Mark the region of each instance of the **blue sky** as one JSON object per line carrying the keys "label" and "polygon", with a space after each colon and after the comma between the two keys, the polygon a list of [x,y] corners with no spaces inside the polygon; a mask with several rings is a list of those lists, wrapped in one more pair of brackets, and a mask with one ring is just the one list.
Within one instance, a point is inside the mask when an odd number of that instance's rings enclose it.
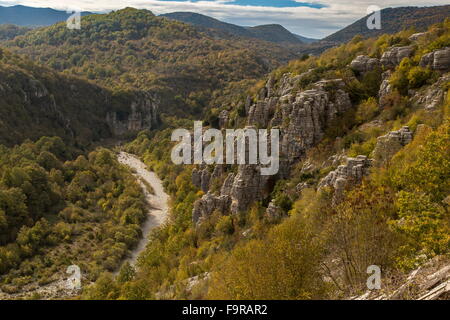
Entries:
{"label": "blue sky", "polygon": [[367,8],[372,5],[376,5],[381,8],[405,6],[423,6],[442,5],[450,2],[445,0],[315,0],[94,0],[0,0],[0,5],[11,5],[20,4],[35,7],[49,7],[62,10],[71,9],[96,12],[106,12],[127,7],[144,8],[158,14],[180,11],[189,11],[207,15],[223,21],[245,26],[252,26],[264,24],[281,24],[292,32],[309,37],[322,38],[339,30],[367,14]]}
{"label": "blue sky", "polygon": [[[322,8],[326,6],[320,3],[306,2],[301,2],[293,0],[229,0],[228,4],[247,6],[271,7],[281,8],[299,7]],[[218,2],[213,0],[184,0],[186,2],[198,2],[205,1]],[[178,2],[183,0],[160,0],[163,1],[167,1]]]}

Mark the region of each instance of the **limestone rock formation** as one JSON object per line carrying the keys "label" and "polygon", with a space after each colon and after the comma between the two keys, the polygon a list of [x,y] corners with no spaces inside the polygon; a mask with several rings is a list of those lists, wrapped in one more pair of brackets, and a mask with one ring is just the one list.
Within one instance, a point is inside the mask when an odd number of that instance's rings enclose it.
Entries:
{"label": "limestone rock formation", "polygon": [[324,178],[319,182],[318,189],[320,190],[325,187],[330,187],[334,188],[333,201],[335,204],[341,201],[344,192],[347,187],[351,185],[355,185],[361,182],[364,176],[368,174],[371,166],[372,166],[372,160],[362,155],[360,155],[355,158],[346,158],[346,163],[340,166],[335,170],[331,172]]}
{"label": "limestone rock formation", "polygon": [[150,129],[157,125],[158,121],[157,111],[158,107],[158,100],[152,95],[147,93],[143,93],[130,103],[130,112],[126,115],[113,111],[107,113],[106,120],[114,135],[122,135],[131,132],[136,132],[147,129]]}
{"label": "limestone rock formation", "polygon": [[199,168],[201,169],[194,168],[192,172],[192,183],[199,188],[204,192],[208,192],[211,178],[211,175],[208,168],[204,167],[205,168]]}
{"label": "limestone rock formation", "polygon": [[270,202],[266,211],[266,215],[269,220],[274,221],[275,221],[281,218],[283,214],[281,209],[278,206],[277,207],[273,201],[271,202]]}
{"label": "limestone rock formation", "polygon": [[[310,90],[302,91],[294,95],[292,93],[297,77],[290,77],[290,74],[286,74],[281,78],[279,87],[276,91],[272,89],[268,90],[269,86],[264,87],[264,92],[272,92],[273,96],[266,96],[265,100],[260,100],[250,106],[248,118],[248,124],[263,128],[270,127],[274,128],[279,126],[281,135],[281,144],[280,149],[283,159],[285,159],[287,165],[299,160],[307,150],[319,142],[322,138],[326,129],[333,120],[339,115],[350,109],[352,106],[349,95],[345,90],[345,84],[341,79],[327,80],[320,81],[314,84]],[[281,172],[285,171],[282,165]]]}
{"label": "limestone rock formation", "polygon": [[229,209],[231,202],[231,198],[228,196],[216,196],[209,192],[194,203],[194,209],[193,207],[192,217],[194,225],[197,225],[203,219],[209,216],[214,212],[217,211],[223,214],[229,213]]}
{"label": "limestone rock formation", "polygon": [[427,110],[432,110],[440,106],[444,101],[446,93],[445,87],[450,81],[450,74],[446,74],[439,78],[435,83],[428,87],[418,91],[411,99],[412,103],[416,106],[422,107]]}
{"label": "limestone rock formation", "polygon": [[409,57],[413,54],[414,50],[414,46],[405,46],[401,47],[393,47],[384,52],[381,58],[381,64],[385,67],[389,69],[392,69],[396,67],[404,58]]}
{"label": "limestone rock formation", "polygon": [[[268,195],[268,186],[269,176],[261,176],[260,167],[255,165],[240,165],[237,174],[233,180],[229,195],[232,200],[230,211],[234,214],[247,210],[253,202],[263,199],[264,197]],[[226,187],[223,191],[227,191]],[[226,193],[221,195],[227,195]]]}
{"label": "limestone rock formation", "polygon": [[230,173],[225,180],[222,186],[220,195],[215,195],[210,192],[195,202],[193,212],[193,222],[197,224],[201,217],[206,217],[210,215],[215,211],[223,213],[230,213],[235,214],[249,209],[252,203],[256,201],[261,200],[268,195],[270,178],[267,176],[262,176],[260,172],[260,167],[255,165],[239,165],[237,174]]}
{"label": "limestone rock formation", "polygon": [[[272,78],[268,80],[266,84],[258,94],[258,100],[253,104],[251,98],[247,98],[246,107],[248,106],[248,127],[271,128],[280,128],[280,170],[277,176],[262,176],[258,165],[239,165],[237,173],[229,173],[222,184],[220,195],[209,193],[195,203],[193,212],[194,222],[196,223],[216,210],[233,214],[248,210],[253,203],[264,199],[270,195],[274,180],[288,175],[291,165],[304,157],[307,150],[321,141],[328,126],[341,114],[349,110],[352,106],[349,95],[345,90],[345,84],[341,79],[327,80],[320,81],[312,85],[311,89],[294,93],[298,82],[302,75],[294,77],[290,74],[284,74],[276,86]],[[197,171],[193,171],[193,182],[205,191],[209,190],[203,182],[208,177]]]}
{"label": "limestone rock formation", "polygon": [[302,182],[298,184],[297,185],[295,189],[297,192],[301,194],[301,192],[305,189],[312,187],[311,185],[306,182]]}
{"label": "limestone rock formation", "polygon": [[411,41],[416,41],[424,37],[429,33],[427,32],[422,32],[420,33],[416,33],[410,36],[409,39]]}
{"label": "limestone rock formation", "polygon": [[47,89],[40,81],[33,79],[29,79],[29,83],[31,90],[28,92],[30,92],[32,97],[37,98],[42,98],[46,96],[48,96],[49,93]]}
{"label": "limestone rock formation", "polygon": [[384,72],[382,76],[382,83],[381,83],[378,95],[379,99],[379,104],[382,109],[386,104],[386,97],[393,92],[393,88],[391,84],[390,83],[389,79],[392,73],[389,69],[388,71]]}
{"label": "limestone rock formation", "polygon": [[341,79],[336,80],[322,81],[315,84],[314,89],[304,91],[297,94],[292,104],[289,99],[283,100],[281,105],[274,117],[274,119],[280,118],[283,125],[281,132],[281,153],[287,160],[289,164],[299,160],[305,154],[306,150],[317,144],[324,136],[325,130],[334,119],[340,114],[348,110],[352,107],[349,95],[343,88],[344,85]]}
{"label": "limestone rock formation", "polygon": [[378,137],[376,146],[373,152],[374,164],[376,166],[382,166],[386,164],[402,147],[410,143],[412,140],[413,135],[408,126],[405,126],[399,130],[390,132],[383,136]]}
{"label": "limestone rock formation", "polygon": [[427,300],[448,300],[450,297],[450,262],[447,256],[437,256],[412,271],[398,284],[398,278],[394,282],[390,279],[383,279],[383,290],[374,290],[368,291],[363,295],[349,298],[352,300],[395,300],[404,299]]}
{"label": "limestone rock formation", "polygon": [[381,65],[380,60],[375,58],[371,58],[365,55],[361,55],[357,57],[350,63],[350,67],[354,70],[362,74],[363,74],[369,71],[376,70],[376,69],[381,67]]}
{"label": "limestone rock formation", "polygon": [[229,119],[229,112],[226,110],[222,110],[219,114],[219,127],[221,128],[225,128],[227,126]]}
{"label": "limestone rock formation", "polygon": [[442,72],[446,72],[450,70],[450,47],[447,47],[442,49],[436,50],[423,56],[421,59],[420,64],[421,67],[428,67],[434,70],[440,71]]}

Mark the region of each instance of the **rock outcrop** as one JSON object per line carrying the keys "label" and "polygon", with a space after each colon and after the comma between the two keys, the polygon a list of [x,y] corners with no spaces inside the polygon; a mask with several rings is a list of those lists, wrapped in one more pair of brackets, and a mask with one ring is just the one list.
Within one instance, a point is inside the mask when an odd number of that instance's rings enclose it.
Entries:
{"label": "rock outcrop", "polygon": [[294,95],[291,93],[297,78],[290,78],[285,74],[280,81],[280,87],[276,90],[272,89],[269,84],[263,89],[264,93],[269,92],[273,93],[272,97],[265,95],[264,100],[260,100],[249,107],[248,124],[263,128],[270,127],[279,127],[281,130],[281,143],[280,150],[283,157],[290,163],[297,161],[304,155],[305,151],[315,145],[321,140],[328,125],[339,115],[350,109],[352,106],[349,95],[345,90],[345,83],[340,79],[328,80],[320,81],[314,84],[312,89],[300,92]]}
{"label": "rock outcrop", "polygon": [[267,218],[271,221],[275,221],[281,218],[283,214],[281,209],[272,201],[273,202],[270,202],[267,208],[266,213]]}
{"label": "rock outcrop", "polygon": [[350,68],[356,71],[361,74],[363,74],[369,71],[375,70],[382,67],[379,59],[373,58],[371,58],[365,55],[361,55],[357,57],[350,63]]}
{"label": "rock outcrop", "polygon": [[223,213],[230,213],[235,214],[249,209],[254,202],[261,200],[269,195],[270,177],[261,175],[259,166],[253,165],[239,165],[237,174],[229,173],[224,182],[221,189],[220,195],[215,195],[210,192],[195,202],[193,212],[193,221],[196,225],[201,219],[210,215],[215,211]]}
{"label": "rock outcrop", "polygon": [[423,32],[419,33],[416,33],[412,35],[408,38],[411,41],[416,41],[420,39],[425,37],[428,33],[429,32]]}
{"label": "rock outcrop", "polygon": [[374,164],[376,166],[383,166],[403,147],[408,144],[412,141],[413,135],[408,126],[404,126],[404,127],[397,131],[393,131],[383,136],[377,137],[377,143],[373,152]]}
{"label": "rock outcrop", "polygon": [[248,114],[248,125],[255,125],[261,127],[266,127],[268,122],[273,115],[278,102],[278,99],[274,97],[264,99],[259,101],[254,105],[250,106]]}
{"label": "rock outcrop", "polygon": [[385,68],[389,69],[393,69],[405,58],[409,57],[413,54],[414,50],[414,46],[404,46],[402,47],[393,47],[384,52],[381,58],[381,63]]}
{"label": "rock outcrop", "polygon": [[260,168],[259,166],[251,165],[240,165],[237,174],[233,179],[233,183],[230,190],[230,196],[232,200],[230,210],[234,214],[247,210],[253,202],[263,199],[269,192],[268,187],[269,177],[261,175]]}
{"label": "rock outcrop", "polygon": [[423,56],[421,59],[420,64],[421,67],[427,67],[437,71],[444,72],[450,71],[450,47],[447,47],[442,49],[436,50]]}
{"label": "rock outcrop", "polygon": [[221,128],[225,128],[227,126],[229,119],[229,112],[226,110],[222,110],[219,114],[219,127]]}
{"label": "rock outcrop", "polygon": [[144,93],[136,98],[136,100],[131,102],[129,114],[125,114],[113,111],[107,113],[106,120],[114,135],[122,135],[131,132],[135,133],[147,129],[151,129],[158,124],[158,119],[157,113],[158,105],[158,100],[150,94]]}
{"label": "rock outcrop", "polygon": [[341,201],[345,190],[347,187],[360,183],[365,175],[369,174],[369,171],[372,165],[372,160],[367,158],[366,156],[361,155],[355,158],[346,158],[346,163],[340,166],[335,170],[331,172],[324,178],[319,182],[318,189],[320,190],[326,187],[332,187],[334,190],[333,199],[333,203],[337,204]]}
{"label": "rock outcrop", "polygon": [[[305,155],[307,150],[319,143],[322,139],[328,126],[341,114],[349,110],[352,106],[349,95],[345,90],[345,84],[341,79],[325,80],[313,84],[309,90],[296,92],[297,84],[305,74],[294,77],[290,74],[284,74],[276,85],[271,77],[258,94],[258,100],[253,103],[251,99],[247,97],[246,106],[248,113],[248,128],[254,127],[263,128],[280,128],[280,170],[278,176],[262,176],[258,165],[239,165],[237,173],[229,173],[224,180],[219,195],[209,193],[195,203],[193,213],[193,219],[195,224],[216,211],[234,214],[248,210],[255,201],[260,201],[268,197],[276,180],[288,175],[291,165],[302,159]],[[193,182],[205,192],[209,190],[205,184],[212,179],[203,171],[193,170]],[[275,213],[276,208],[272,207],[267,214]]]}

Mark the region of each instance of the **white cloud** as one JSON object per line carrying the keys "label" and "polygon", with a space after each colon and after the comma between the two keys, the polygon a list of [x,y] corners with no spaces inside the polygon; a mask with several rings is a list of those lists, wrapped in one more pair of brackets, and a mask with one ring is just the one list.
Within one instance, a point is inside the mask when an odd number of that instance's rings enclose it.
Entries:
{"label": "white cloud", "polygon": [[366,15],[367,7],[374,4],[382,8],[404,6],[444,5],[443,0],[429,0],[425,1],[407,0],[312,0],[307,1],[295,0],[299,2],[308,2],[324,4],[328,7],[317,9],[305,7],[289,8],[283,8],[248,6],[239,6],[231,4],[229,0],[203,1],[195,2],[173,1],[141,0],[99,0],[95,1],[87,0],[12,0],[10,1],[0,1],[0,5],[8,5],[19,4],[37,7],[49,7],[57,9],[78,8],[87,11],[105,12],[126,7],[145,8],[151,10],[156,14],[178,11],[191,11],[208,15],[224,21],[241,25],[255,25],[276,23],[281,24],[293,32],[306,36],[321,38],[334,32],[348,25],[358,19]]}

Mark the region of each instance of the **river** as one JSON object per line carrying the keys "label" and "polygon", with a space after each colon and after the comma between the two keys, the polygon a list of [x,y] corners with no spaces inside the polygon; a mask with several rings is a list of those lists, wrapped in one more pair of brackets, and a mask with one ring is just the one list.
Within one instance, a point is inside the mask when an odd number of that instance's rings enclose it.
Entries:
{"label": "river", "polygon": [[[140,184],[145,194],[146,199],[149,205],[148,215],[146,220],[141,227],[143,236],[136,247],[131,251],[129,257],[124,262],[128,261],[131,265],[135,265],[139,255],[145,248],[148,242],[148,236],[153,229],[158,227],[167,221],[169,210],[169,195],[165,193],[162,182],[154,172],[149,171],[144,163],[135,156],[121,151],[118,156],[118,161],[132,169]],[[146,185],[141,180],[141,179],[145,180],[153,189],[153,194],[147,190]]]}

